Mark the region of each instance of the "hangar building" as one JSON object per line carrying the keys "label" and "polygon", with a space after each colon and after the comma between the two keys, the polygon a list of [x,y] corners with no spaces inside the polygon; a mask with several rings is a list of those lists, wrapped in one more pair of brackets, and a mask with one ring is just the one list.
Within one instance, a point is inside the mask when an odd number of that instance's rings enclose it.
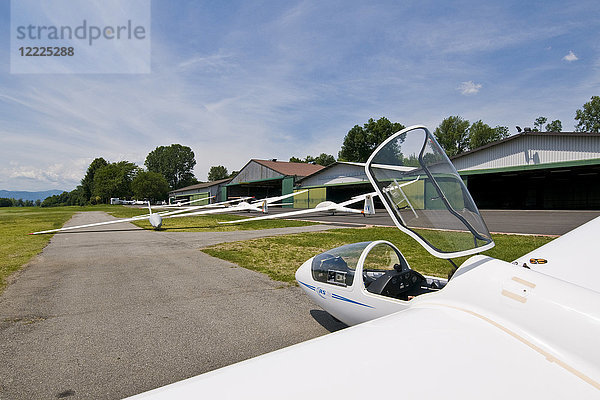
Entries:
{"label": "hangar building", "polygon": [[451,159],[460,174],[467,183],[468,188],[479,207],[485,209],[600,209],[600,134],[569,132],[556,133],[544,132],[523,132],[456,156]]}
{"label": "hangar building", "polygon": [[[252,196],[259,198],[278,196],[292,193],[297,181],[306,176],[310,175],[323,169],[323,166],[304,163],[297,163],[278,161],[276,159],[268,160],[251,159],[240,171],[222,190],[222,198],[229,198],[245,196]],[[283,202],[292,205],[293,198],[283,199]]]}
{"label": "hangar building", "polygon": [[[169,198],[171,202],[196,200],[206,198],[206,201],[195,202],[195,205],[204,205],[210,203],[221,202],[227,199],[221,196],[223,187],[232,180],[230,178],[221,180],[197,184],[174,190],[169,193]],[[210,197],[213,197],[212,201],[209,200]]]}
{"label": "hangar building", "polygon": [[294,196],[294,208],[314,208],[319,202],[328,201],[341,202],[359,194],[367,193],[374,191],[365,173],[364,164],[351,162],[336,162],[307,177],[298,180],[296,191],[308,189],[308,192]]}
{"label": "hangar building", "polygon": [[[250,196],[258,199],[292,193],[298,180],[321,170],[324,166],[304,163],[293,163],[284,161],[251,159],[240,171],[235,177],[216,181],[196,184],[169,192],[169,196],[172,202],[176,200],[194,200],[202,198],[208,198],[214,196],[213,202],[220,202],[232,198]],[[293,198],[282,200],[292,206]],[[199,206],[205,202],[197,202]]]}
{"label": "hangar building", "polygon": [[[600,209],[600,134],[571,132],[554,133],[548,132],[523,132],[456,156],[451,159],[479,207],[485,209]],[[268,160],[251,159],[233,179],[198,184],[170,192],[172,198],[191,200],[203,197],[216,196],[214,201],[223,201],[232,197],[249,196],[260,198],[280,195],[306,189],[308,192],[283,201],[297,208],[311,208],[323,201],[341,202],[353,196],[369,192],[373,190],[364,172],[364,164],[348,162],[337,162],[325,168],[319,165]]]}

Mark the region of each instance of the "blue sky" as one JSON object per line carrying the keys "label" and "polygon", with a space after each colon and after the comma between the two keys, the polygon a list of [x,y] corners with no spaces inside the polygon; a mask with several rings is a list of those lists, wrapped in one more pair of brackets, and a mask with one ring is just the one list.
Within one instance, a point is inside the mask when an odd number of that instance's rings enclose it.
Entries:
{"label": "blue sky", "polygon": [[345,133],[353,126],[383,116],[406,125],[424,124],[432,130],[446,117],[457,114],[473,122],[480,119],[492,126],[506,125],[513,134],[516,126],[531,126],[538,115],[561,120],[565,131],[573,130],[575,111],[600,91],[599,1],[506,1],[502,2],[390,1],[355,2],[351,1],[175,1],[152,0],[151,74],[10,74],[10,2],[0,2],[0,32],[5,39],[0,60],[0,189],[17,190],[74,189],[95,156],[111,161],[130,160],[141,166],[147,154],[157,146],[178,143],[191,147],[197,156],[196,177],[205,181],[210,165],[224,165],[230,170],[238,170],[251,158],[277,158],[281,160],[326,152],[337,156]]}

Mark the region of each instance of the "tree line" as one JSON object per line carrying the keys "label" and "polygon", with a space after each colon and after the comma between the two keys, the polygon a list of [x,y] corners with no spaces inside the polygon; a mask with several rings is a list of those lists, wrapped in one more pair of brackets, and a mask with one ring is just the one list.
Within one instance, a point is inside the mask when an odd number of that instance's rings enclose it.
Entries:
{"label": "tree line", "polygon": [[39,199],[34,201],[32,200],[24,200],[21,198],[17,199],[13,198],[0,198],[0,207],[29,207],[40,206],[42,202]]}
{"label": "tree line", "polygon": [[193,169],[196,163],[194,154],[190,147],[177,144],[173,144],[169,146],[159,146],[147,155],[144,163],[145,169],[129,161],[109,162],[101,157],[94,159],[88,167],[85,175],[78,186],[72,191],[48,197],[41,203],[41,207],[67,205],[89,205],[109,203],[111,198],[132,199],[155,201],[166,200],[169,191],[194,184],[198,182],[193,173]]}
{"label": "tree line", "polygon": [[[458,115],[449,117],[443,120],[433,133],[440,145],[449,156],[454,156],[465,152],[505,138],[509,136],[509,129],[505,126],[492,127],[480,120],[472,123]],[[365,162],[377,146],[394,133],[406,127],[398,122],[391,123],[387,118],[383,117],[378,120],[370,119],[362,126],[356,125],[346,134],[341,149],[338,154],[338,161]],[[600,133],[600,96],[592,96],[590,101],[584,104],[582,108],[576,111],[576,132]],[[533,128],[524,127],[524,131],[553,132],[562,132],[562,123],[559,119],[548,122],[548,118],[540,115],[533,123]],[[518,127],[519,133],[522,128]]]}

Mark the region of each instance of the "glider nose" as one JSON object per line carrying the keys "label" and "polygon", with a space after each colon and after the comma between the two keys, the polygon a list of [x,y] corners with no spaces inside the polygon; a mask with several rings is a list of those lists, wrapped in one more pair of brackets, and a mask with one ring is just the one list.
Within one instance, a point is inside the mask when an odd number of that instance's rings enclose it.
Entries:
{"label": "glider nose", "polygon": [[312,262],[314,257],[313,257],[303,263],[297,270],[295,274],[296,281],[298,282],[303,289],[306,289],[307,285],[311,285],[313,280],[312,276],[311,269]]}
{"label": "glider nose", "polygon": [[149,221],[152,226],[156,229],[158,229],[161,227],[162,223],[162,217],[158,214],[153,214],[149,216]]}

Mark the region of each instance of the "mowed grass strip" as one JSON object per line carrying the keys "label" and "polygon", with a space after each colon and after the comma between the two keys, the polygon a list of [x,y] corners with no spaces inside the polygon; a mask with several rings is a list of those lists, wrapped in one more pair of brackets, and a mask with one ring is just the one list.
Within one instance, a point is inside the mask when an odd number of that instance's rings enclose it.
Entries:
{"label": "mowed grass strip", "polygon": [[[254,221],[237,224],[218,224],[222,222],[259,216],[263,214],[254,213],[250,213],[246,216],[226,214],[201,215],[186,217],[168,218],[164,218],[160,231],[183,232],[217,232],[247,230],[257,230],[290,227],[297,227],[315,225],[316,223],[303,221],[279,219],[269,220]],[[135,225],[145,229],[153,229],[147,220],[133,222]],[[120,217],[120,213],[110,213],[116,217]]]}
{"label": "mowed grass strip", "polygon": [[[413,269],[427,275],[446,277],[453,267],[448,261],[433,257],[414,240],[395,228],[371,227],[369,228],[337,229],[320,232],[315,232],[249,240],[249,241],[225,243],[208,247],[201,250],[212,256],[229,261],[245,268],[267,274],[271,278],[278,281],[293,283],[295,272],[300,265],[309,258],[332,248],[352,243],[377,240],[387,240],[396,245],[404,255]],[[551,241],[554,238],[542,236],[494,235],[495,247],[483,254],[509,262]],[[468,258],[468,256],[453,260],[458,266]]]}
{"label": "mowed grass strip", "polygon": [[8,276],[18,270],[47,245],[53,235],[27,235],[32,232],[60,228],[71,218],[74,213],[81,211],[106,211],[112,208],[105,206],[82,207],[74,206],[72,207],[54,207],[50,208],[30,207],[12,207],[0,208],[0,292],[4,287]]}

